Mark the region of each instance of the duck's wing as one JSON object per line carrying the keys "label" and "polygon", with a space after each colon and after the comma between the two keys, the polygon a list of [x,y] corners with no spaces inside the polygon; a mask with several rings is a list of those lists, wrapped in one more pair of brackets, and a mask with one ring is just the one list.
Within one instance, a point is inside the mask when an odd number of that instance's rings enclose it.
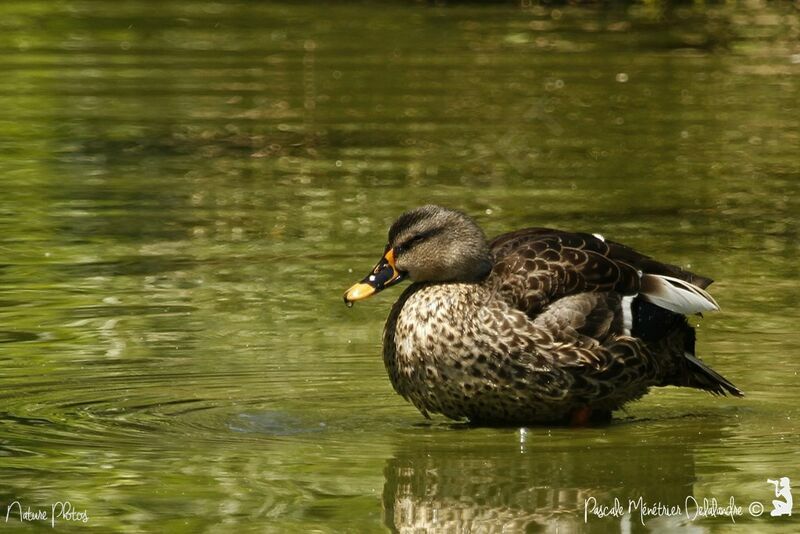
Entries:
{"label": "duck's wing", "polygon": [[585,293],[613,293],[623,296],[643,295],[646,299],[663,308],[679,314],[697,313],[719,308],[712,297],[703,289],[713,281],[672,265],[659,262],[624,245],[606,240],[602,236],[583,233],[573,233],[544,228],[529,228],[499,236],[489,244],[494,258],[494,266],[487,283],[508,303],[533,318],[550,304],[563,297]]}
{"label": "duck's wing", "polygon": [[656,385],[673,385],[697,388],[719,395],[744,396],[739,389],[697,357],[694,350],[695,334],[685,317],[640,300],[633,313],[639,315],[633,335],[619,319],[623,296],[613,293],[582,293],[561,298],[550,305],[531,322],[531,327],[538,338],[540,348],[550,354],[553,363],[570,372],[576,381],[575,388],[599,394],[598,388],[623,388]]}
{"label": "duck's wing", "polygon": [[628,247],[591,234],[563,232],[546,228],[532,228],[500,236],[490,244],[496,262],[487,282],[496,295],[513,307],[526,313],[532,320],[532,327],[544,341],[552,340],[551,352],[558,365],[571,369],[579,380],[601,387],[619,388],[633,379],[637,384],[678,385],[704,389],[716,394],[742,395],[741,391],[698,359],[694,353],[694,331],[687,322],[685,315],[718,309],[717,302],[704,290],[713,281],[675,266],[659,262]]}
{"label": "duck's wing", "polygon": [[544,312],[537,315],[533,321],[534,327],[542,331],[549,332],[554,341],[586,347],[591,347],[601,344],[610,337],[623,334],[625,326],[620,310],[622,297],[615,293],[582,293],[561,298],[551,304]]}

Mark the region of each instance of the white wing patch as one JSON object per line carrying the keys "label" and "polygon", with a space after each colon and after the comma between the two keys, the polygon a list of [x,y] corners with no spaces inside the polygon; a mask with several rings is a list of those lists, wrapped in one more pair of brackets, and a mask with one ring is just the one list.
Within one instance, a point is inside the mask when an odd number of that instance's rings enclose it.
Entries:
{"label": "white wing patch", "polygon": [[636,295],[631,296],[624,296],[621,302],[621,306],[623,321],[623,335],[631,335],[632,325],[632,303]]}
{"label": "white wing patch", "polygon": [[594,233],[593,236],[602,241],[605,242],[605,239],[603,235],[598,233]]}

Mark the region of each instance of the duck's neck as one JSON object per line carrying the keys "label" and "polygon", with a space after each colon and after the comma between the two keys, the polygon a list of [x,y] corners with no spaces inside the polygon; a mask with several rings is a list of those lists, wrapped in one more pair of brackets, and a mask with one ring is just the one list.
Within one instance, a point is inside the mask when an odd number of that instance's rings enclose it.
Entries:
{"label": "duck's neck", "polygon": [[485,257],[480,259],[474,266],[470,274],[471,274],[470,278],[464,281],[469,282],[478,283],[484,281],[490,274],[493,268],[493,263],[488,254]]}

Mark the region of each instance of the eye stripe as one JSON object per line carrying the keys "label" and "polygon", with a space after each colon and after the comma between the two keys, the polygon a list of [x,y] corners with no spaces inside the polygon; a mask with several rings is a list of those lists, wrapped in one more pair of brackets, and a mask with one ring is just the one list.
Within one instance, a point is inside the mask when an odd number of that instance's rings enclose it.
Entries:
{"label": "eye stripe", "polygon": [[413,236],[401,244],[394,247],[400,252],[406,251],[417,244],[429,238],[442,232],[444,230],[441,228],[434,228],[427,231]]}

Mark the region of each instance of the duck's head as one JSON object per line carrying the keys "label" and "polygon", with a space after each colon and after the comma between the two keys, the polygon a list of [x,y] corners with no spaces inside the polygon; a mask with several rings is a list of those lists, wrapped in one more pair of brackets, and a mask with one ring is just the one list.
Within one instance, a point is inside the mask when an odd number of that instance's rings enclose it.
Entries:
{"label": "duck's head", "polygon": [[478,282],[488,275],[492,267],[491,257],[484,233],[470,217],[461,212],[434,205],[427,205],[404,213],[393,223],[389,231],[387,244],[383,256],[370,273],[360,282],[352,286],[344,295],[344,300],[348,304],[368,297],[407,278],[415,282]]}

